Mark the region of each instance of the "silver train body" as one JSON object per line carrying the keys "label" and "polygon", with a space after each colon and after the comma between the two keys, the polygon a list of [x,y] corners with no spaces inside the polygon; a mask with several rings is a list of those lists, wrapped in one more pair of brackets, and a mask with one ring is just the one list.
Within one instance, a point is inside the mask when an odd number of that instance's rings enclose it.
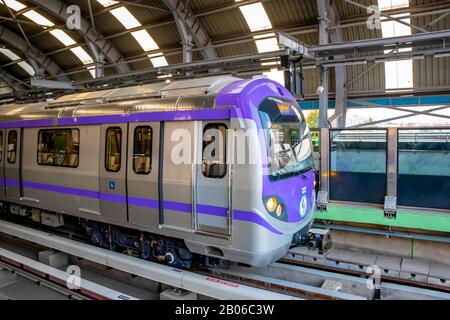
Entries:
{"label": "silver train body", "polygon": [[[54,101],[27,105],[8,105],[0,108],[1,157],[0,166],[0,199],[9,212],[29,217],[44,224],[61,227],[66,216],[78,217],[85,221],[96,222],[182,240],[190,251],[194,253],[257,266],[264,266],[282,257],[290,246],[294,235],[306,231],[314,219],[315,201],[313,170],[278,181],[265,179],[264,162],[266,143],[256,129],[260,126],[251,101],[262,101],[271,95],[296,103],[283,87],[267,79],[244,80],[228,77],[211,77],[201,79],[68,95]],[[208,124],[222,124],[236,134],[248,130],[251,142],[246,149],[257,160],[250,164],[227,163],[224,175],[208,179],[202,172],[202,156],[203,134]],[[58,146],[42,148],[43,140],[59,135],[55,130],[70,130],[71,138],[75,143],[73,152],[57,153]],[[175,163],[171,160],[180,140],[176,133],[181,129],[192,137],[190,143],[192,163]],[[146,128],[151,132],[150,157],[139,158],[133,148],[138,128]],[[282,219],[267,211],[265,197],[272,194],[284,202],[283,210],[290,210],[293,215]],[[106,155],[111,147],[106,137],[111,129],[121,133],[121,141],[116,140],[116,153]],[[230,157],[240,152],[239,143],[232,139],[226,143],[226,154]],[[135,168],[140,165],[147,167],[145,174],[137,174]],[[115,163],[112,170],[107,170],[105,163]]]}

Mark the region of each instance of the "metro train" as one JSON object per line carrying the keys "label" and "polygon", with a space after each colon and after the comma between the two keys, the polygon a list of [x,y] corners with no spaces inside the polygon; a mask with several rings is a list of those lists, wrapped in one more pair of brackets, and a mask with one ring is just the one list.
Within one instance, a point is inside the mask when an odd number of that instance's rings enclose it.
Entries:
{"label": "metro train", "polygon": [[[137,253],[143,258],[182,268],[191,268],[197,260],[236,262],[253,266],[264,266],[284,256],[294,240],[307,233],[313,222],[316,207],[315,176],[310,133],[304,117],[296,101],[286,88],[266,78],[246,80],[230,77],[207,77],[196,79],[70,94],[51,101],[29,104],[6,105],[0,108],[0,197],[3,215],[19,215],[50,227],[61,227],[69,220],[75,220],[94,244],[110,249]],[[205,156],[205,151],[213,141],[222,141],[212,152],[213,160]],[[237,161],[244,154],[245,161]]]}

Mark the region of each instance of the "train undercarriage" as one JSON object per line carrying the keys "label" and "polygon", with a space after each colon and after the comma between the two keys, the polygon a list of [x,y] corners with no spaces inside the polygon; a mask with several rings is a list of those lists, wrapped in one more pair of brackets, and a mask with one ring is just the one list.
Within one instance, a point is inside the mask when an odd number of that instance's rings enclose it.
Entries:
{"label": "train undercarriage", "polygon": [[38,227],[49,228],[60,230],[72,238],[74,234],[81,235],[82,239],[102,248],[138,257],[147,260],[168,265],[177,268],[188,270],[203,266],[212,266],[218,263],[215,259],[198,255],[189,251],[184,243],[184,241],[140,231],[120,227],[103,223],[51,212],[44,211],[34,208],[13,204],[6,202],[1,202],[1,213],[4,218],[22,223],[26,223],[33,227]]}
{"label": "train undercarriage", "polygon": [[[64,236],[74,237],[74,235],[81,240],[102,248],[113,251],[137,257],[142,259],[167,265],[177,268],[187,270],[204,267],[208,268],[223,267],[228,268],[231,262],[216,258],[193,253],[188,249],[183,240],[168,237],[100,222],[54,212],[50,212],[31,207],[1,201],[0,211],[3,217],[16,222],[30,224],[30,227],[58,230]],[[312,222],[293,236],[292,246],[302,245],[328,250],[331,244],[326,234],[307,232],[311,228]]]}

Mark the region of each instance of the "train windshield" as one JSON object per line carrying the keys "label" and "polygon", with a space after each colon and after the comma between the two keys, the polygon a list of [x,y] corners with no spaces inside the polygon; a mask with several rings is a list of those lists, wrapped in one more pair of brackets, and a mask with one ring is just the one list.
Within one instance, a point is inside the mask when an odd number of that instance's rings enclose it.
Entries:
{"label": "train windshield", "polygon": [[297,104],[285,99],[275,98],[266,98],[260,106],[259,111],[262,124],[267,141],[270,172],[271,176],[276,179],[304,173],[314,168],[311,139],[309,129],[302,113]]}

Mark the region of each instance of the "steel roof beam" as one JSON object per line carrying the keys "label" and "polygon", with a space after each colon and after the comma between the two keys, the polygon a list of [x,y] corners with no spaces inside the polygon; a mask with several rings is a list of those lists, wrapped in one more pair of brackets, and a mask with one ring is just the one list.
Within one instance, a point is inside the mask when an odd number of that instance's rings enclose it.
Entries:
{"label": "steel roof beam", "polygon": [[17,79],[8,72],[5,70],[0,70],[0,78],[12,91],[16,92],[25,90],[25,86],[20,83]]}
{"label": "steel roof beam", "polygon": [[197,47],[206,48],[201,52],[204,59],[209,60],[218,58],[217,51],[212,47],[212,42],[209,36],[204,28],[201,24],[198,19],[194,18],[194,14],[191,9],[187,2],[183,0],[163,0],[164,4],[172,11],[183,41],[185,41],[184,37],[183,32],[180,28],[180,24],[184,24],[186,27],[189,34],[188,35],[192,36],[195,43]]}
{"label": "steel roof beam", "polygon": [[450,39],[450,29],[448,30],[422,33],[405,36],[386,38],[378,38],[374,39],[360,40],[349,42],[333,44],[327,44],[316,46],[312,46],[309,48],[309,52],[321,55],[335,55],[339,53],[352,52],[355,50],[367,49],[374,50],[386,50],[396,46],[405,44],[409,46],[416,44],[430,45],[434,40],[434,43],[441,42],[445,39]]}
{"label": "steel roof beam", "polygon": [[3,26],[0,25],[0,40],[4,42],[16,50],[21,52],[28,59],[33,59],[38,62],[40,66],[50,74],[54,76],[59,80],[64,81],[69,81],[69,78],[63,74],[63,70],[55,62],[34,46],[30,46],[25,39]]}
{"label": "steel roof beam", "polygon": [[[277,28],[260,32],[255,32],[254,35],[264,34],[268,32],[285,32],[292,36],[302,34],[314,33],[318,32],[318,24],[312,24],[303,26],[284,28]],[[165,19],[156,23],[144,25],[141,27],[120,32],[104,36],[108,40],[128,34],[131,32],[143,29],[149,30],[155,28],[160,28],[175,23],[174,19],[169,20]],[[215,48],[250,42],[254,42],[254,39],[246,33],[230,38],[214,40],[214,45],[211,46]],[[367,21],[366,16],[357,16],[358,21],[343,24],[344,21],[352,21],[352,17],[346,17],[341,19],[341,24],[329,28],[330,31],[337,29],[353,27],[353,26],[366,25]],[[448,9],[434,11],[422,12],[415,14],[411,14],[411,17],[419,17],[428,16],[436,14],[441,14],[448,11]],[[58,26],[54,28],[49,28],[28,37],[31,39],[63,26]],[[175,53],[180,54],[183,52],[179,48],[174,49],[165,49],[159,50],[165,54],[174,53],[174,50],[179,50]],[[72,48],[72,46],[70,46],[51,52],[51,54],[56,53],[63,52]],[[127,60],[122,63],[133,62],[128,59],[135,59],[137,56],[126,59]],[[193,48],[192,52],[200,51],[204,48]],[[148,59],[147,54],[142,54],[142,60]],[[80,43],[77,45],[87,45],[87,42]],[[420,6],[413,8],[415,9],[424,7],[426,6]],[[390,21],[390,19],[386,19],[386,21]],[[112,66],[109,64],[105,66]],[[114,6],[109,7],[113,8]]]}
{"label": "steel roof beam", "polygon": [[[75,30],[84,38],[89,42],[94,43],[106,58],[115,66],[117,71],[121,73],[131,72],[130,66],[125,62],[125,59],[116,47],[92,26],[90,22],[84,18],[80,16],[80,28]],[[59,0],[29,0],[28,2],[35,4],[65,23],[70,18],[70,14],[68,12],[68,6],[63,2]]]}

